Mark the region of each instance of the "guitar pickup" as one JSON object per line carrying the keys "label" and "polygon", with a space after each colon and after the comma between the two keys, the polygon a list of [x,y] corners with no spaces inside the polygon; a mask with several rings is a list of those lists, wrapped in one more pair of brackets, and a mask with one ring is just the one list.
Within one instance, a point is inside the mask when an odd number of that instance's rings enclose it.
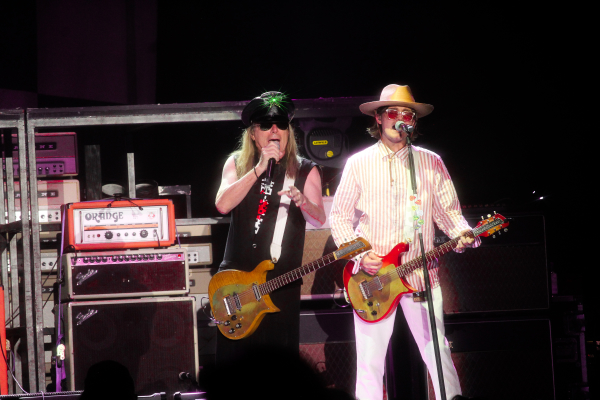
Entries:
{"label": "guitar pickup", "polygon": [[238,295],[239,294],[234,294],[233,297],[237,310],[241,310],[242,307],[240,299]]}
{"label": "guitar pickup", "polygon": [[253,285],[252,287],[256,301],[258,301],[260,300],[262,296],[260,292],[259,288],[257,284],[253,283]]}
{"label": "guitar pickup", "polygon": [[379,276],[376,276],[373,280],[377,285],[377,290],[381,291],[383,288],[383,284],[382,284]]}

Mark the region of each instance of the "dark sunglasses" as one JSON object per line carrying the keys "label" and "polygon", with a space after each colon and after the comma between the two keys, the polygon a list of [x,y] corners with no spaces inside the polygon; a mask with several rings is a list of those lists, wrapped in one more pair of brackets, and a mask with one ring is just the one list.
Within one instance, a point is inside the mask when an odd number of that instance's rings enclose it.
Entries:
{"label": "dark sunglasses", "polygon": [[385,111],[387,114],[389,119],[392,120],[399,120],[406,123],[409,123],[414,121],[416,117],[416,115],[413,111],[409,110],[400,111],[396,109],[386,109]]}
{"label": "dark sunglasses", "polygon": [[272,127],[273,124],[275,124],[279,130],[287,130],[289,127],[289,122],[281,121],[263,121],[265,122],[256,123],[253,125],[258,125],[262,131],[269,131]]}

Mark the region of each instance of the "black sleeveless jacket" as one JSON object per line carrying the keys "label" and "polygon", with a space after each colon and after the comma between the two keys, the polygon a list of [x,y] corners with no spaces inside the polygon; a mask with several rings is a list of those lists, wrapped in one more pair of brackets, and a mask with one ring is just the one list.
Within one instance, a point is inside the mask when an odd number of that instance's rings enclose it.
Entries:
{"label": "black sleeveless jacket", "polygon": [[[232,210],[231,219],[224,258],[218,270],[233,269],[245,271],[252,271],[260,262],[271,259],[270,250],[281,196],[276,194],[283,188],[285,176],[284,166],[277,164],[274,170],[273,184],[268,197],[268,207],[259,226],[258,233],[255,233],[260,200],[264,198],[265,194],[261,192],[261,183],[265,190],[263,181],[265,174],[261,175],[241,203]],[[271,279],[300,266],[302,260],[306,222],[299,208],[291,201],[283,239],[281,256],[274,269],[268,273],[267,279]],[[312,168],[318,165],[304,158],[293,185],[303,193],[306,179]],[[296,284],[300,284],[302,280],[300,278]]]}

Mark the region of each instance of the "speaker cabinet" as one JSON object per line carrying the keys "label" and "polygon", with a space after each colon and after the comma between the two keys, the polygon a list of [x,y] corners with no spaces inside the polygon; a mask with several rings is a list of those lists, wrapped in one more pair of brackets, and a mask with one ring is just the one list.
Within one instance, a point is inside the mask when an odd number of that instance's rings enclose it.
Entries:
{"label": "speaker cabinet", "polygon": [[[509,231],[500,235],[496,234],[496,238],[483,238],[481,247],[474,249],[468,249],[462,254],[451,252],[440,258],[439,276],[444,299],[444,313],[449,314],[462,314],[482,312],[507,312],[527,310],[541,310],[549,308],[549,281],[547,269],[543,215],[525,215],[513,216],[505,215],[510,222]],[[448,239],[439,232],[436,235],[436,246]],[[477,219],[467,217],[469,224],[473,227],[478,223]]]}
{"label": "speaker cabinet", "polygon": [[[343,269],[347,262],[346,260],[338,260],[327,266],[318,270],[314,273],[308,274],[303,277],[303,284],[301,290],[301,295],[303,299],[319,298],[320,295],[330,295],[336,293],[337,290],[343,287]],[[302,264],[305,265],[330,253],[338,249],[333,240],[330,229],[320,229],[316,230],[306,230]]]}
{"label": "speaker cabinet", "polygon": [[[459,378],[464,396],[490,400],[499,399],[555,399],[554,386],[550,322],[546,319],[533,320],[495,321],[460,323],[446,323],[446,337],[451,346],[452,356]],[[433,385],[428,375],[429,399],[434,400]]]}
{"label": "speaker cabinet", "polygon": [[300,355],[313,369],[321,378],[326,385],[354,394],[356,377],[356,354],[352,311],[348,309],[342,310],[332,310],[302,311],[300,317]]}
{"label": "speaker cabinet", "polygon": [[74,302],[63,305],[64,314],[67,322],[65,335],[67,380],[70,390],[83,390],[85,377],[90,366],[104,360],[114,360],[126,366],[133,377],[138,395],[148,395],[159,392],[173,393],[177,391],[190,391],[188,385],[179,381],[179,372],[188,372],[198,377],[198,361],[195,301],[192,296],[178,298],[154,298],[131,300],[117,300],[97,302]]}

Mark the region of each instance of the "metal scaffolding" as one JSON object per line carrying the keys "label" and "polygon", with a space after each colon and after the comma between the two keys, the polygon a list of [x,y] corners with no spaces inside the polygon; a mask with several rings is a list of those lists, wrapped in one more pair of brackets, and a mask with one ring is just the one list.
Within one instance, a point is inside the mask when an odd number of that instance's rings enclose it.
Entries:
{"label": "metal scaffolding", "polygon": [[[247,101],[235,102],[220,102],[189,104],[126,106],[13,110],[0,110],[0,127],[18,135],[19,175],[20,184],[21,221],[16,220],[14,205],[15,198],[12,154],[5,154],[6,176],[0,171],[1,177],[6,186],[6,198],[4,192],[0,190],[0,213],[6,214],[8,223],[0,225],[1,237],[0,259],[2,274],[2,283],[6,288],[10,279],[9,290],[5,290],[5,306],[7,321],[14,342],[22,346],[21,342],[25,341],[26,357],[22,366],[18,361],[15,366],[15,376],[20,382],[24,376],[22,370],[26,370],[29,392],[37,392],[45,389],[44,327],[42,309],[42,285],[40,235],[41,225],[39,219],[35,135],[40,128],[67,128],[87,126],[138,124],[167,124],[188,122],[233,121],[239,120]],[[375,99],[370,97],[349,97],[294,100],[296,108],[295,119],[308,118],[353,117],[362,115],[357,105]],[[17,233],[21,233],[22,241],[23,279],[19,283],[18,260]],[[132,160],[128,164],[128,176],[130,192],[136,186]],[[179,219],[177,224],[202,223],[218,223],[215,219],[203,218],[186,221]],[[23,299],[23,308],[19,308],[19,298]],[[14,316],[24,310],[26,315]],[[13,386],[11,393],[18,392]]]}

